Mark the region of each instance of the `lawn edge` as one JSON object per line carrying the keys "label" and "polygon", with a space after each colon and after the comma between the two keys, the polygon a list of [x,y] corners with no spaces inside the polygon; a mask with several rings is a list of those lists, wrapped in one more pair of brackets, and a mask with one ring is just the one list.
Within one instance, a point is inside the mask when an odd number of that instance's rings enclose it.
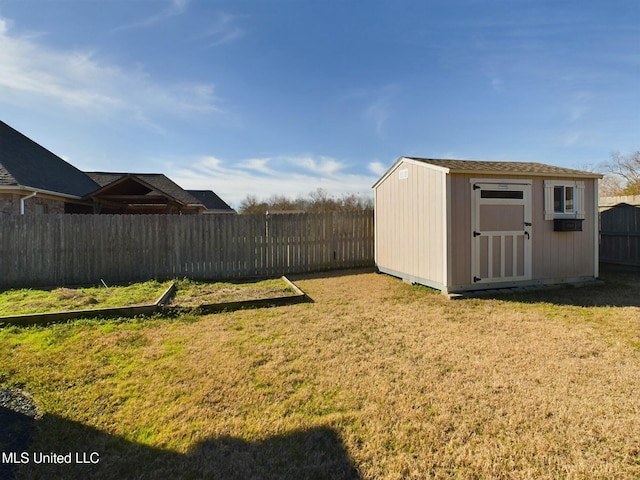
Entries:
{"label": "lawn edge", "polygon": [[309,297],[296,285],[285,276],[280,278],[296,293],[291,295],[250,300],[217,303],[213,304],[203,304],[193,307],[172,306],[168,304],[176,293],[176,285],[175,281],[162,293],[155,303],[122,307],[115,307],[26,314],[7,316],[0,316],[0,324],[19,325],[39,325],[55,323],[84,318],[115,318],[119,317],[129,318],[139,316],[148,316],[158,313],[166,314],[187,313],[199,313],[203,314],[254,308],[262,308],[276,306],[284,306],[311,301]]}

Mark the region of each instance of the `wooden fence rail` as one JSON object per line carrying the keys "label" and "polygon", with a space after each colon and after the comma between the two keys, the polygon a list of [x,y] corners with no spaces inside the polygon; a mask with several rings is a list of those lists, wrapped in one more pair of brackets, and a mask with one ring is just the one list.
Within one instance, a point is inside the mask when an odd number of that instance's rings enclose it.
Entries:
{"label": "wooden fence rail", "polygon": [[96,284],[102,280],[113,283],[145,280],[153,278],[232,279],[254,277],[273,277],[286,274],[346,268],[374,266],[373,214],[369,212],[329,212],[316,214],[240,215],[211,216],[203,215],[33,215],[0,217],[0,289],[30,286]]}

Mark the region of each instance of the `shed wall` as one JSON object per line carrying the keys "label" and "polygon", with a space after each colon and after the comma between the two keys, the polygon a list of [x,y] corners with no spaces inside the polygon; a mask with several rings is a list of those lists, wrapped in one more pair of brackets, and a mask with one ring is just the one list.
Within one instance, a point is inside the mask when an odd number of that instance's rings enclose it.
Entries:
{"label": "shed wall", "polygon": [[[544,220],[544,180],[573,180],[569,177],[533,177],[531,190],[532,214],[531,240],[532,244],[532,281],[551,281],[556,282],[583,277],[592,277],[594,273],[594,259],[595,241],[594,228],[595,214],[594,209],[595,179],[582,179],[585,183],[585,218],[583,222],[583,232],[553,232],[553,220]],[[502,178],[495,175],[452,174],[450,182],[451,194],[451,279],[449,283],[450,290],[459,290],[473,287],[471,269],[471,200],[472,188],[470,178]],[[508,175],[504,178],[515,178]]]}
{"label": "shed wall", "polygon": [[[584,179],[585,186],[584,193],[585,217],[582,225],[584,230],[577,232],[553,232],[553,220],[544,220],[544,179],[535,179],[532,193],[533,201],[533,254],[532,271],[534,279],[552,279],[558,281],[562,281],[574,278],[594,276],[595,260],[594,256],[597,252],[597,248],[594,230],[597,217],[595,210],[595,192],[596,180],[590,179]],[[552,178],[560,180],[565,180],[568,178]]]}
{"label": "shed wall", "polygon": [[376,187],[375,196],[376,263],[381,270],[407,278],[439,288],[444,288],[446,263],[445,233],[446,225],[446,177],[443,171],[427,168],[407,162],[400,162],[394,171]]}

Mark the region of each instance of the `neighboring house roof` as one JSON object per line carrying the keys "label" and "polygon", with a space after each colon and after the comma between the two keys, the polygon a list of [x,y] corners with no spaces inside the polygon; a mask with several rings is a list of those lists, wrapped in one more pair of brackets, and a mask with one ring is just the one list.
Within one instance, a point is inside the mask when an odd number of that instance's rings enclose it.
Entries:
{"label": "neighboring house roof", "polygon": [[564,176],[588,178],[602,178],[602,174],[554,166],[546,164],[533,162],[506,162],[484,161],[437,159],[410,157],[400,157],[389,169],[374,186],[378,185],[382,180],[388,176],[391,172],[401,161],[406,160],[433,166],[444,169],[451,173],[487,174],[545,176],[553,177]]}
{"label": "neighboring house roof", "polygon": [[214,192],[210,190],[187,190],[188,193],[194,197],[208,209],[206,210],[227,211],[230,213],[235,213],[235,211]]}
{"label": "neighboring house roof", "polygon": [[196,191],[189,193],[163,174],[100,172],[83,172],[0,120],[0,189],[16,189],[49,193],[63,197],[87,200],[91,199],[101,204],[109,204],[119,207],[129,205],[172,205],[181,211],[200,212],[210,210],[221,212],[235,211],[212,191]]}
{"label": "neighboring house roof", "polygon": [[0,186],[12,186],[61,194],[76,197],[82,197],[97,189],[98,185],[86,174],[0,120]]}
{"label": "neighboring house roof", "polygon": [[163,174],[125,173],[97,172],[85,172],[102,188],[90,194],[92,198],[108,191],[113,192],[119,184],[123,187],[122,191],[115,192],[124,195],[137,195],[141,196],[154,194],[154,192],[173,199],[182,205],[191,206],[201,206],[202,204],[199,200],[189,193]]}

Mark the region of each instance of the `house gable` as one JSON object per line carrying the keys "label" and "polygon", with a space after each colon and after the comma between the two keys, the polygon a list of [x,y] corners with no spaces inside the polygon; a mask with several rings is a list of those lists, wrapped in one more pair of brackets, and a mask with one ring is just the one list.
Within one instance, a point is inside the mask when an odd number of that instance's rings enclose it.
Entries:
{"label": "house gable", "polygon": [[143,174],[99,172],[86,173],[102,187],[86,196],[95,203],[97,213],[200,213],[206,208],[199,201],[168,178],[162,174]]}

